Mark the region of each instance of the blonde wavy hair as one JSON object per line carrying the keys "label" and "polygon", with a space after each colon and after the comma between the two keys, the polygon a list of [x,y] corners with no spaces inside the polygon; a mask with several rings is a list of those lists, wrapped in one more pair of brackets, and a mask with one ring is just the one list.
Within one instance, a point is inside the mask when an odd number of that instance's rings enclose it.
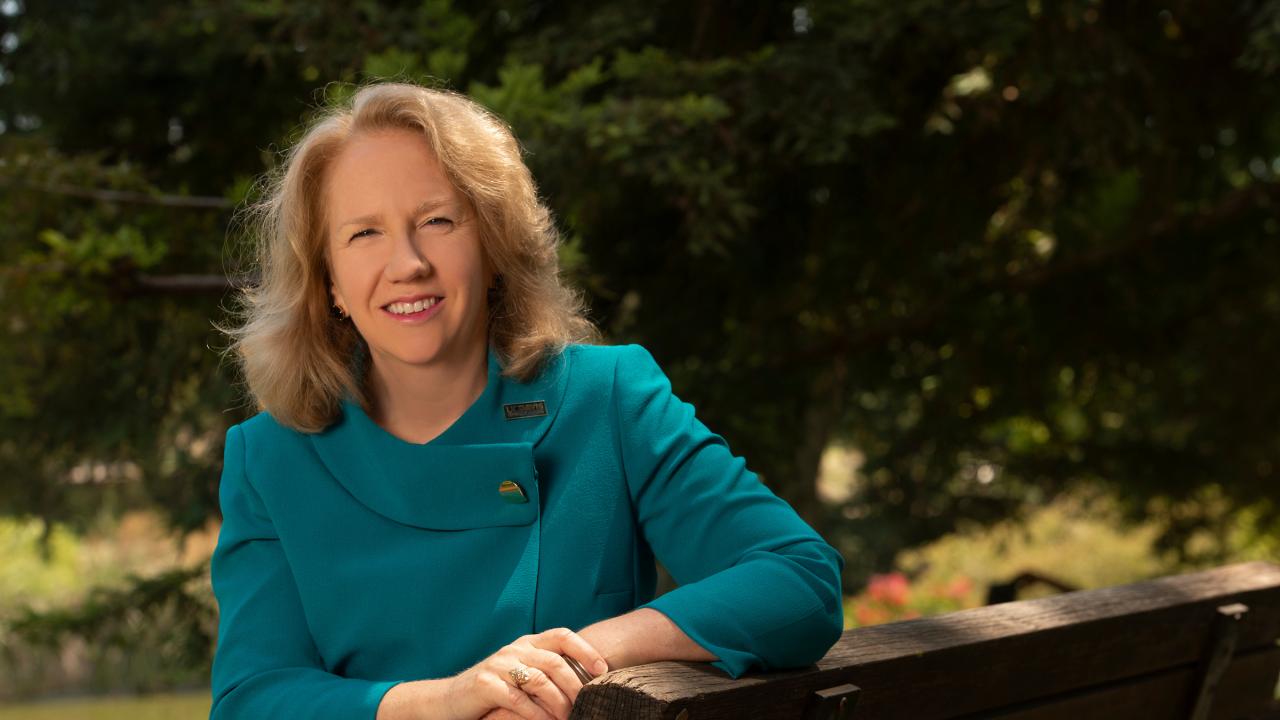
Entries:
{"label": "blonde wavy hair", "polygon": [[536,186],[511,129],[497,117],[461,93],[391,82],[365,85],[346,101],[324,108],[287,152],[281,166],[262,178],[262,200],[247,207],[242,214],[252,245],[251,262],[260,280],[240,290],[236,325],[220,328],[232,338],[227,352],[234,354],[252,399],[278,422],[303,432],[320,432],[338,418],[342,397],[352,395],[368,411],[370,404],[365,382],[368,347],[351,322],[335,318],[330,311],[323,189],[328,164],[355,134],[398,128],[422,134],[455,188],[469,201],[476,216],[483,254],[502,281],[490,298],[488,335],[506,376],[526,381],[537,375],[545,360],[571,342],[599,342],[599,332],[587,318],[582,297],[562,281],[557,251],[560,241],[548,208],[538,198]]}

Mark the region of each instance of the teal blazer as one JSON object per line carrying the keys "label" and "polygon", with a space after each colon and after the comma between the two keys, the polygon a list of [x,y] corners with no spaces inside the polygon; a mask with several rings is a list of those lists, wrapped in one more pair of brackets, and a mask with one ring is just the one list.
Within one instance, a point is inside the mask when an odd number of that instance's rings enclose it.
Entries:
{"label": "teal blazer", "polygon": [[[719,659],[711,664],[736,678],[747,670],[805,666],[821,658],[842,633],[841,556],[774,494],[673,394],[666,376],[643,347],[571,345],[549,362],[537,379],[526,384],[504,377],[491,350],[485,391],[451,427],[427,444],[412,444],[387,433],[348,398],[338,421],[323,432],[308,435],[283,427],[265,412],[227,430],[220,496],[223,522],[211,565],[212,586],[220,609],[219,637],[212,669],[212,719],[373,719],[383,694],[400,681],[445,677],[460,672],[522,635],[562,626],[575,629],[646,606],[658,610]],[[655,600],[655,554],[680,585]]]}

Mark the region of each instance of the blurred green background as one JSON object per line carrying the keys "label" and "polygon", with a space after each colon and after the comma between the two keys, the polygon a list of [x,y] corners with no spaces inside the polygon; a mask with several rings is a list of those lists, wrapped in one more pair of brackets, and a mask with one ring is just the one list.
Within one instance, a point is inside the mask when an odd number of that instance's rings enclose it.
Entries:
{"label": "blurred green background", "polygon": [[[981,605],[987,585],[1031,569],[1089,588],[1248,559],[1280,560],[1280,384],[1280,3],[1255,1],[933,0],[450,2],[0,0],[0,670],[0,717],[201,717],[208,711],[207,680],[217,620],[206,569],[218,528],[217,489],[224,429],[252,414],[213,326],[233,302],[228,283],[249,273],[235,211],[316,108],[373,78],[408,79],[464,91],[511,122],[565,238],[561,259],[610,341],[646,344],[699,415],[844,555],[849,626]],[[32,698],[177,691],[142,702],[15,704]]]}

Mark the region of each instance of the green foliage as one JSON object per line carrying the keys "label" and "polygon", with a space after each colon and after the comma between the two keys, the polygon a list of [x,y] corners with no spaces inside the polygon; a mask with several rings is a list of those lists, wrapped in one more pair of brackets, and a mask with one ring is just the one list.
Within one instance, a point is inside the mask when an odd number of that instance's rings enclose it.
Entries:
{"label": "green foliage", "polygon": [[126,263],[139,269],[150,268],[163,258],[166,249],[158,244],[148,245],[137,229],[127,226],[121,226],[113,233],[108,234],[93,230],[89,230],[79,238],[69,239],[56,230],[46,230],[40,234],[40,239],[49,249],[47,253],[34,253],[23,258],[20,265],[45,265],[48,271],[60,275],[70,271],[79,274],[82,279],[97,275],[108,275],[119,263]]}
{"label": "green foliage", "polygon": [[[933,585],[962,576],[972,581],[977,590],[970,599],[970,606],[983,604],[988,585],[1007,582],[1029,570],[1081,589],[1113,586],[1191,570],[1195,566],[1181,565],[1171,553],[1162,551],[1154,544],[1162,529],[1158,517],[1138,525],[1125,526],[1116,500],[1095,488],[1081,487],[1027,513],[1025,517],[1011,518],[986,527],[962,522],[958,532],[924,546],[900,552],[894,564],[913,579],[913,584]],[[1231,556],[1243,559],[1249,550],[1243,544],[1225,548]],[[1053,589],[1035,585],[1023,598],[1053,593]]]}
{"label": "green foliage", "polygon": [[123,589],[94,588],[85,600],[73,608],[41,611],[25,610],[9,621],[0,638],[0,665],[4,670],[7,687],[30,694],[49,690],[41,684],[58,664],[64,647],[71,640],[82,642],[88,653],[87,663],[95,670],[90,689],[102,692],[126,688],[133,692],[152,692],[177,686],[202,683],[208,676],[217,620],[207,584],[207,564],[171,570],[149,578],[131,576]]}
{"label": "green foliage", "polygon": [[[217,526],[207,528],[178,547],[157,512],[133,512],[118,521],[104,516],[87,535],[79,535],[64,525],[47,525],[36,518],[0,519],[0,703],[47,693],[66,695],[93,691],[116,693],[185,685],[206,685],[209,657],[199,649],[212,647],[216,617],[205,565]],[[191,648],[184,656],[183,644]]]}
{"label": "green foliage", "polygon": [[[270,166],[316,103],[345,96],[369,76],[405,77],[465,90],[511,122],[568,238],[564,258],[610,336],[647,344],[706,422],[845,552],[851,583],[888,568],[898,552],[948,534],[961,522],[995,524],[1080,483],[1103,482],[1119,494],[1128,520],[1160,516],[1161,547],[1193,559],[1196,530],[1218,522],[1192,499],[1215,486],[1226,508],[1257,507],[1256,527],[1273,534],[1280,508],[1266,504],[1280,469],[1280,386],[1268,381],[1280,356],[1280,85],[1280,20],[1274,3],[937,0],[815,0],[798,4],[363,2],[353,6],[273,0],[163,4],[135,0],[107,5],[30,3],[0,22],[19,42],[0,58],[5,80],[0,97],[0,289],[7,315],[0,337],[0,498],[7,509],[75,520],[96,505],[95,494],[66,480],[87,462],[140,476],[139,492],[120,491],[121,505],[156,503],[189,529],[214,512],[221,432],[250,412],[216,353],[220,298],[142,293],[138,273],[241,272],[225,258],[229,212],[65,195],[67,186],[244,199],[250,178]],[[859,448],[868,459],[855,473],[857,492],[834,508],[817,503],[813,483],[822,449],[835,439]]]}
{"label": "green foliage", "polygon": [[0,556],[5,560],[0,566],[0,617],[7,617],[11,609],[19,605],[28,605],[37,610],[60,604],[76,591],[85,589],[79,584],[88,581],[102,581],[101,577],[93,577],[92,568],[81,559],[80,546],[75,535],[64,527],[49,528],[48,537],[43,537],[46,529],[44,523],[3,518],[0,522]]}

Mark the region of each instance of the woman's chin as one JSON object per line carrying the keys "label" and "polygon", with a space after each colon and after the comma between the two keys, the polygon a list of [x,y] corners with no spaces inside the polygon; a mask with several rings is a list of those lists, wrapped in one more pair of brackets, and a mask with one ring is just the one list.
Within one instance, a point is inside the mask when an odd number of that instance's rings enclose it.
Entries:
{"label": "woman's chin", "polygon": [[451,352],[449,348],[432,347],[430,348],[406,348],[388,349],[376,354],[381,355],[384,360],[399,365],[421,367],[438,366],[458,357],[459,353]]}

